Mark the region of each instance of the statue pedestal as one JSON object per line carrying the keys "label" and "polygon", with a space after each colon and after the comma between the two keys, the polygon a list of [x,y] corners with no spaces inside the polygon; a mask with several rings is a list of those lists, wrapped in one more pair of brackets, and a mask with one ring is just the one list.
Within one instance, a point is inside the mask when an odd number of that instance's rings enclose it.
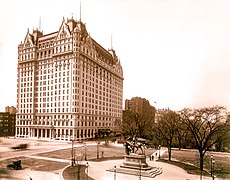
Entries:
{"label": "statue pedestal", "polygon": [[120,166],[124,168],[137,169],[146,170],[150,170],[151,168],[146,162],[146,157],[145,155],[131,154],[129,155],[125,155],[125,157],[124,155],[125,159],[123,163],[124,164]]}

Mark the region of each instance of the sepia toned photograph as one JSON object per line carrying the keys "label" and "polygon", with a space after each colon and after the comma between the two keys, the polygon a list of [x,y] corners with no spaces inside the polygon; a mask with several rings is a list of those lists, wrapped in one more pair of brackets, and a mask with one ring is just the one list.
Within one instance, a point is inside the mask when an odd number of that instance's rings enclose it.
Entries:
{"label": "sepia toned photograph", "polygon": [[0,179],[5,180],[147,180],[224,180],[230,179],[230,17],[230,1],[225,0],[60,0],[0,0]]}

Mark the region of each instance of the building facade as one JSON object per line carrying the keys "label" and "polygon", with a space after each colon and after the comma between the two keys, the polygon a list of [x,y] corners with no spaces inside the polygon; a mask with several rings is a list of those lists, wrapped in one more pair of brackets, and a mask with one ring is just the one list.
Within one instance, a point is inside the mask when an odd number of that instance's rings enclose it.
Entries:
{"label": "building facade", "polygon": [[138,97],[134,97],[130,99],[131,100],[127,99],[125,101],[125,110],[131,110],[133,113],[138,114],[146,114],[148,109],[148,114],[149,114],[151,119],[155,120],[155,115],[156,111],[155,107],[150,105],[149,101],[144,98]]}
{"label": "building facade", "polygon": [[0,137],[13,136],[15,135],[15,127],[16,119],[16,115],[15,113],[5,112],[0,112]]}
{"label": "building facade", "polygon": [[9,112],[11,114],[16,114],[16,108],[13,106],[9,106],[5,107],[5,112]]}
{"label": "building facade", "polygon": [[43,138],[62,140],[81,140],[95,137],[98,132],[106,130],[114,130],[122,119],[123,80],[123,71],[119,60],[114,50],[106,50],[91,37],[88,33],[85,25],[81,21],[77,21],[72,18],[71,19],[63,20],[58,31],[45,35],[39,30],[33,30],[32,34],[28,31],[24,40],[19,44],[18,49],[17,105],[16,126],[16,137]]}

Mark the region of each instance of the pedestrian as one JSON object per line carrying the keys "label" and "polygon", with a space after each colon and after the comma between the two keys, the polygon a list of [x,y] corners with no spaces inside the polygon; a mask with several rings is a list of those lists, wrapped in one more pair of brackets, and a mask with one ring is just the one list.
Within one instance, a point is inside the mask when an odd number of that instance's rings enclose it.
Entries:
{"label": "pedestrian", "polygon": [[102,159],[103,157],[104,151],[102,151]]}

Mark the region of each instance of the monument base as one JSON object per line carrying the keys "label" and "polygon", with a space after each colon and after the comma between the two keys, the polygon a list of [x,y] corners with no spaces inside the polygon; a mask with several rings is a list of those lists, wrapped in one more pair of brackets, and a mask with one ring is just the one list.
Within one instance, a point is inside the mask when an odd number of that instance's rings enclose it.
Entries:
{"label": "monument base", "polygon": [[122,165],[120,165],[120,167],[117,166],[106,170],[108,171],[118,173],[133,175],[140,175],[140,176],[153,178],[162,173],[162,168],[158,167],[149,166],[146,162],[146,156],[144,155],[131,154],[129,155],[124,155],[125,159]]}
{"label": "monument base", "polygon": [[146,162],[146,157],[145,155],[132,154],[128,155],[125,155],[124,157],[125,159],[122,166],[121,164],[120,167],[125,168],[143,170],[150,170],[151,168]]}

